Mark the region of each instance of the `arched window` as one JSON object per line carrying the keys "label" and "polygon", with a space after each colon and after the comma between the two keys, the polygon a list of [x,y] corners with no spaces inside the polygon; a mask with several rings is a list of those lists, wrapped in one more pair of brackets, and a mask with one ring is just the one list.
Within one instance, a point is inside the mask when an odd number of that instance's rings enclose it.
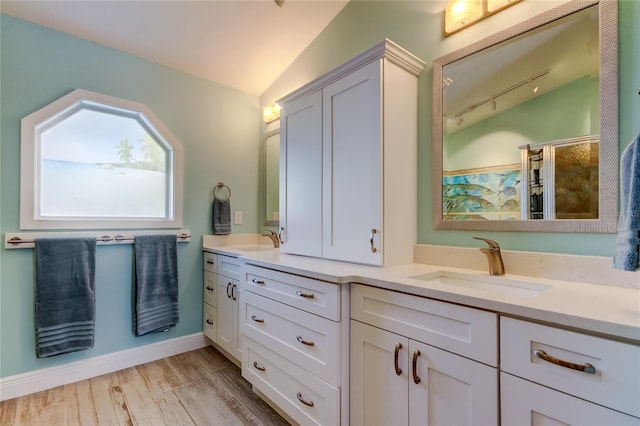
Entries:
{"label": "arched window", "polygon": [[182,223],[182,145],[145,105],[78,89],[22,119],[21,162],[21,196],[20,229],[97,229],[120,228],[180,228]]}

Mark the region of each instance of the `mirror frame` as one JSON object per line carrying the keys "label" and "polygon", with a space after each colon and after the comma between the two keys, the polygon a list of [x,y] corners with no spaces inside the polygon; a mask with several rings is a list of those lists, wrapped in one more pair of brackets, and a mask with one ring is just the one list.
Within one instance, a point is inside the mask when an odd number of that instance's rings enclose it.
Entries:
{"label": "mirror frame", "polygon": [[[433,228],[438,229],[461,230],[572,232],[615,233],[617,228],[618,212],[618,166],[619,160],[618,137],[618,6],[616,1],[577,0],[568,2],[435,60],[433,64],[433,105],[432,142]],[[497,220],[469,221],[459,221],[443,220],[442,195],[443,169],[443,67],[458,60],[506,40],[593,5],[599,6],[600,67],[599,86],[600,121],[599,164],[599,219],[554,219],[501,221]]]}
{"label": "mirror frame", "polygon": [[[263,164],[262,171],[263,186],[262,184],[263,196],[263,210],[262,214],[264,221],[264,226],[279,226],[279,220],[269,220],[267,217],[267,199],[268,195],[267,180],[267,140],[271,137],[275,135],[280,133],[280,129],[275,129],[264,134],[263,141],[263,151],[262,160]],[[277,166],[279,169],[279,164]],[[278,189],[279,192],[279,186]]]}

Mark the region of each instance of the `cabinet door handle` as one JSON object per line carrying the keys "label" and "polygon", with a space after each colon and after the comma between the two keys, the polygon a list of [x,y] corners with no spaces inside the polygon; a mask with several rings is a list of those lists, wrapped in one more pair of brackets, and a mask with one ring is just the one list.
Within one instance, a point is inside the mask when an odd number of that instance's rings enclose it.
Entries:
{"label": "cabinet door handle", "polygon": [[284,244],[283,233],[284,235],[285,228],[283,227],[282,226],[278,232],[278,237],[280,241],[280,244]]}
{"label": "cabinet door handle", "polygon": [[233,284],[229,282],[227,285],[226,289],[226,293],[228,298],[231,298],[230,289],[232,285]]}
{"label": "cabinet door handle", "polygon": [[417,360],[418,358],[421,354],[419,350],[415,350],[413,354],[412,366],[413,372],[413,380],[415,384],[419,384],[421,381],[420,377],[417,374]]}
{"label": "cabinet door handle", "polygon": [[295,293],[299,296],[304,298],[308,298],[312,299],[315,297],[313,293],[303,293],[303,292],[299,290]]}
{"label": "cabinet door handle", "polygon": [[231,290],[231,296],[234,301],[237,300],[237,285],[235,284],[233,284]]}
{"label": "cabinet door handle", "polygon": [[304,340],[302,336],[297,336],[297,341],[305,345],[310,346],[315,346],[315,343],[312,341],[308,341]]}
{"label": "cabinet door handle", "polygon": [[214,291],[214,288],[209,286],[208,287],[207,285],[206,290],[210,291]]}
{"label": "cabinet door handle", "polygon": [[209,259],[207,259],[206,263],[209,264],[214,264],[213,260]]}
{"label": "cabinet door handle", "polygon": [[545,361],[567,368],[584,372],[590,374],[595,374],[596,370],[594,366],[590,363],[578,364],[567,361],[548,355],[545,351],[541,350],[535,350],[534,353],[535,356]]}
{"label": "cabinet door handle", "polygon": [[207,324],[212,325],[214,324],[212,320],[208,319],[206,321]]}
{"label": "cabinet door handle", "polygon": [[254,278],[251,280],[254,284],[263,285],[265,284],[265,281],[263,280],[258,279]]}
{"label": "cabinet door handle", "polygon": [[369,240],[370,244],[371,252],[376,254],[377,250],[374,244],[374,236],[377,232],[377,231],[374,227],[371,231]]}
{"label": "cabinet door handle", "polygon": [[266,369],[265,367],[261,366],[258,365],[257,361],[254,361],[253,364],[254,368],[260,371],[265,371]]}
{"label": "cabinet door handle", "polygon": [[401,375],[403,371],[402,370],[399,366],[399,359],[398,361],[399,356],[399,352],[402,347],[402,343],[396,343],[395,347],[394,356],[394,367],[396,375],[400,376]]}
{"label": "cabinet door handle", "polygon": [[251,319],[254,321],[258,323],[264,323],[264,319],[256,317],[257,316],[253,315],[252,314]]}
{"label": "cabinet door handle", "polygon": [[304,400],[301,393],[299,392],[298,391],[297,396],[298,400],[304,404],[310,407],[313,407],[314,405],[313,401],[308,401]]}

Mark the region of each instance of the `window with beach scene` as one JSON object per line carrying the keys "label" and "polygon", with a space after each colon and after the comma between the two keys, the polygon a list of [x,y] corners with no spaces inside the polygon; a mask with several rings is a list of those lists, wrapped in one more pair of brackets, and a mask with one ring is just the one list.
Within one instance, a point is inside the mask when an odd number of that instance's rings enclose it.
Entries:
{"label": "window with beach scene", "polygon": [[22,119],[21,229],[37,229],[160,228],[181,226],[181,145],[145,105],[81,90],[77,90]]}

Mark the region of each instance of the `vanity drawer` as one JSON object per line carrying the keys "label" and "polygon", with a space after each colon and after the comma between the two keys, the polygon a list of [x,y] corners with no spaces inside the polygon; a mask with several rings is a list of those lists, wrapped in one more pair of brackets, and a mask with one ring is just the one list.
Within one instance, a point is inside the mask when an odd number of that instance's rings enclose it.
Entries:
{"label": "vanity drawer", "polygon": [[247,290],[315,314],[336,321],[340,321],[340,310],[339,285],[263,268],[256,267],[251,265],[245,265],[243,272],[243,286]]}
{"label": "vanity drawer", "polygon": [[239,280],[241,275],[240,270],[242,262],[234,257],[223,255],[217,255],[217,273],[226,277]]}
{"label": "vanity drawer", "polygon": [[407,294],[356,284],[351,284],[351,318],[478,361],[496,367],[497,363],[498,344],[497,315],[489,312]]}
{"label": "vanity drawer", "polygon": [[[640,418],[640,346],[620,342],[506,317],[501,317],[501,369],[506,372]],[[564,365],[559,365],[552,359],[545,360],[544,357],[553,357]],[[588,365],[594,369],[589,372]],[[585,366],[588,371],[581,371]]]}
{"label": "vanity drawer", "polygon": [[205,303],[215,307],[217,306],[217,275],[208,271],[204,271],[204,301]]}
{"label": "vanity drawer", "polygon": [[640,419],[619,412],[528,381],[505,373],[501,373],[501,424],[505,426],[520,425],[595,425],[636,426],[640,423]]}
{"label": "vanity drawer", "polygon": [[216,273],[217,271],[217,255],[213,253],[207,252],[203,252],[204,268],[205,271],[210,271],[208,272]]}
{"label": "vanity drawer", "polygon": [[299,424],[340,425],[340,389],[329,385],[293,363],[249,338],[245,338],[244,343],[245,347],[242,365],[242,375],[256,388],[265,395]]}
{"label": "vanity drawer", "polygon": [[206,303],[205,302],[204,307],[203,332],[206,337],[215,342],[216,342],[216,332],[217,312],[217,308]]}
{"label": "vanity drawer", "polygon": [[339,382],[339,358],[340,350],[339,337],[340,323],[334,322],[249,292],[243,291],[241,295],[241,303],[240,318],[242,334],[268,347],[289,360],[329,383],[336,386]]}

